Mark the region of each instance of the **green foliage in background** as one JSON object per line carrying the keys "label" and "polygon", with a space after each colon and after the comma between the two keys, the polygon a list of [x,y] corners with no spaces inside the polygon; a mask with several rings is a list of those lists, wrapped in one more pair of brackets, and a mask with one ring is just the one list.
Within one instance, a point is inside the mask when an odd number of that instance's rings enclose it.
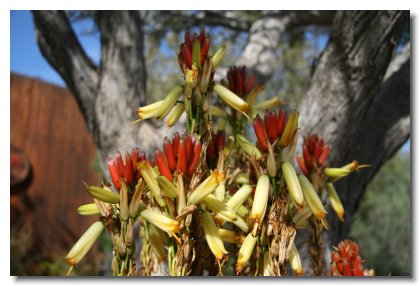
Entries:
{"label": "green foliage in background", "polygon": [[365,259],[364,265],[370,268],[374,268],[376,275],[390,275],[394,276],[411,274],[411,210],[410,203],[411,199],[410,184],[410,152],[401,151],[388,162],[384,165],[369,185],[358,210],[354,218],[350,235],[352,240],[353,239],[359,243],[361,250],[361,257]]}

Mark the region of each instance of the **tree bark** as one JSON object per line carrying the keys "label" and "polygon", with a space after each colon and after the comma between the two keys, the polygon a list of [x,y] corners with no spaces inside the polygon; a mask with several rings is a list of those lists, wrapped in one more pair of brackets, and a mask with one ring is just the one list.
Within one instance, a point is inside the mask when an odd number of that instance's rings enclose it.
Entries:
{"label": "tree bark", "polygon": [[145,93],[146,87],[146,73],[144,56],[144,43],[142,21],[138,12],[134,11],[100,12],[93,13],[101,35],[101,58],[99,67],[95,66],[85,53],[72,29],[65,13],[61,11],[33,11],[34,20],[37,34],[37,39],[42,53],[47,60],[60,74],[76,98],[83,115],[92,134],[99,153],[100,161],[104,167],[109,156],[115,156],[117,150],[131,152],[132,147],[138,147],[143,151],[149,152],[163,136],[165,128],[156,129],[156,125],[148,122],[142,122],[136,125],[129,124],[136,119],[135,111],[137,107],[148,103]]}
{"label": "tree bark", "polygon": [[270,13],[253,23],[250,29],[248,40],[240,59],[237,61],[237,65],[245,65],[257,75],[257,81],[262,84],[268,81],[273,75],[278,65],[277,55],[278,53],[278,45],[284,34],[289,30],[298,27],[309,25],[331,25],[335,11],[282,11],[280,12]]}
{"label": "tree bark", "polygon": [[401,33],[401,27],[409,18],[408,12],[386,11],[377,12],[367,11],[339,12],[335,17],[330,41],[320,60],[312,78],[310,86],[303,99],[300,108],[300,123],[303,135],[318,133],[332,146],[329,158],[329,166],[340,166],[355,159],[364,164],[373,164],[370,168],[362,170],[335,184],[346,210],[346,217],[343,223],[339,222],[332,210],[328,211],[332,243],[336,245],[339,240],[347,238],[350,229],[351,219],[357,208],[367,185],[379,169],[401,146],[410,136],[410,68],[409,59],[395,72],[383,82],[384,76]]}

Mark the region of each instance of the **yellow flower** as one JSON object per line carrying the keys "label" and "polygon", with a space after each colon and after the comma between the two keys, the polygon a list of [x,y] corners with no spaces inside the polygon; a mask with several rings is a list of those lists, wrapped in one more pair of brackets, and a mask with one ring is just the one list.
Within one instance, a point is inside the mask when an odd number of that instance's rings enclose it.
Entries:
{"label": "yellow flower", "polygon": [[74,266],[78,264],[84,257],[98,238],[104,228],[104,222],[95,222],[80,238],[73,247],[70,251],[65,258],[66,262],[70,265]]}
{"label": "yellow flower", "polygon": [[220,182],[221,182],[223,178],[223,174],[218,172],[216,169],[212,174],[199,185],[190,196],[188,199],[188,205],[195,205],[202,201],[202,200],[216,189],[219,183]]}
{"label": "yellow flower", "polygon": [[141,120],[147,119],[155,116],[156,113],[159,108],[164,101],[165,100],[161,100],[161,101],[156,102],[146,106],[140,107],[137,110],[138,115]]}
{"label": "yellow flower", "polygon": [[328,182],[326,185],[326,188],[329,200],[330,200],[331,206],[333,209],[337,214],[340,220],[343,220],[344,216],[344,208],[338,195],[332,183]]}
{"label": "yellow flower", "polygon": [[295,171],[293,167],[288,161],[284,161],[282,165],[282,169],[284,178],[286,182],[287,187],[292,198],[298,208],[302,207],[304,203],[304,199],[300,184]]}
{"label": "yellow flower", "polygon": [[184,89],[180,86],[175,86],[168,94],[159,107],[160,108],[156,111],[155,118],[159,120],[166,116],[170,111],[176,103],[183,90]]}
{"label": "yellow flower", "polygon": [[237,273],[240,273],[250,258],[257,241],[258,238],[253,236],[250,232],[245,239],[238,253],[238,258],[236,266]]}
{"label": "yellow flower", "polygon": [[180,229],[178,221],[172,219],[156,211],[149,209],[145,209],[147,210],[142,211],[140,215],[144,219],[149,222],[153,224],[157,227],[170,234],[174,234],[178,232],[179,232]]}
{"label": "yellow flower", "polygon": [[158,183],[156,179],[157,176],[154,170],[150,166],[148,161],[144,160],[144,161],[139,162],[138,167],[144,180],[150,189],[152,193],[153,196],[161,207],[167,206],[166,205],[166,203],[161,194],[161,191],[159,187]]}
{"label": "yellow flower", "polygon": [[201,225],[203,228],[206,240],[209,247],[213,254],[215,255],[216,259],[221,260],[224,256],[224,255],[228,253],[224,247],[223,242],[220,236],[217,228],[211,215],[206,211],[205,211],[200,214]]}
{"label": "yellow flower", "polygon": [[301,173],[298,177],[300,185],[301,185],[303,192],[304,199],[307,204],[316,218],[320,219],[324,218],[327,212],[326,211],[320,199],[313,186],[306,177],[302,174]]}
{"label": "yellow flower", "polygon": [[87,204],[80,206],[77,210],[80,215],[99,215],[100,213],[99,209],[98,208],[96,203],[90,203],[92,204]]}
{"label": "yellow flower", "polygon": [[253,203],[250,218],[259,224],[261,224],[265,214],[268,200],[269,190],[270,185],[269,178],[267,175],[263,175],[259,177],[257,184]]}
{"label": "yellow flower", "polygon": [[218,49],[211,59],[212,65],[213,65],[213,69],[216,69],[217,66],[219,66],[220,62],[223,60],[226,50],[225,46],[222,46],[222,47]]}
{"label": "yellow flower", "polygon": [[223,101],[236,110],[242,113],[245,113],[249,111],[249,104],[247,103],[234,93],[222,85],[218,84],[217,83],[214,87],[215,92]]}

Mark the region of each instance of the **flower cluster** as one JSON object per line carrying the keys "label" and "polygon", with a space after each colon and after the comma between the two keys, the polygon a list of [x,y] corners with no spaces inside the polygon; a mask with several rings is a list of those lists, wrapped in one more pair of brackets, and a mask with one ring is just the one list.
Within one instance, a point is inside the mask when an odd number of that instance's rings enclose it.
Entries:
{"label": "flower cluster", "polygon": [[[186,113],[185,131],[174,133],[172,139],[164,137],[161,149],[155,149],[154,159],[136,149],[122,157],[120,152],[108,160],[109,177],[113,184],[103,183],[99,186],[86,186],[86,190],[95,201],[77,209],[80,215],[99,215],[100,219],[79,240],[65,258],[72,267],[78,264],[105,228],[111,236],[113,251],[112,271],[114,275],[152,275],[161,263],[165,262],[168,275],[203,275],[205,270],[210,275],[223,275],[228,269],[227,262],[235,260],[235,275],[286,275],[289,264],[297,276],[304,274],[299,254],[293,240],[300,229],[311,227],[317,231],[314,238],[320,238],[319,226],[327,228],[325,217],[327,213],[321,194],[325,188],[334,211],[342,218],[344,210],[332,183],[363,167],[355,161],[340,168],[327,168],[326,162],[330,147],[318,136],[310,136],[304,139],[303,156],[296,157],[302,173],[297,172],[292,164],[299,137],[299,113],[294,110],[287,112],[285,108],[273,109],[283,105],[278,96],[262,102],[255,101],[262,89],[256,82],[256,76],[244,67],[230,67],[226,79],[217,84],[212,78],[225,53],[224,46],[210,57],[210,36],[203,27],[199,34],[186,34],[177,56],[184,81],[171,89],[163,100],[137,108],[139,121],[154,118],[158,120],[166,119],[166,125],[171,127]],[[139,259],[142,266],[139,271],[136,267],[136,242],[134,228],[136,224],[140,225],[141,250]],[[254,145],[246,136],[252,122],[257,141]],[[214,128],[214,118],[229,123],[230,128]],[[212,100],[214,93],[226,105],[217,107]],[[352,263],[350,269],[359,275],[360,269]],[[337,269],[342,269],[341,260],[336,259]],[[318,252],[311,247],[310,253],[321,253],[319,247]]]}
{"label": "flower cluster", "polygon": [[362,260],[359,254],[359,246],[353,241],[349,240],[345,240],[338,243],[338,248],[334,250],[331,254],[331,264],[330,271],[332,276],[374,276],[374,271],[366,269],[362,266]]}

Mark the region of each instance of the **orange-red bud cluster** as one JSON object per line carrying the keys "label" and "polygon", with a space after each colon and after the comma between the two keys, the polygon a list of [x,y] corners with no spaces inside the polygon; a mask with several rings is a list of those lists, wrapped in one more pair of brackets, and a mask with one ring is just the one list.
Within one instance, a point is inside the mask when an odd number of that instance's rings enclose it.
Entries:
{"label": "orange-red bud cluster", "polygon": [[[127,151],[125,154],[125,163],[123,160],[120,151],[117,151],[117,155],[115,161],[112,157],[108,159],[108,167],[109,171],[114,187],[118,190],[120,190],[122,185],[122,178],[129,187],[135,184],[141,176],[140,172],[137,168],[137,164],[141,161],[146,160],[146,155],[143,151],[140,155],[139,148],[133,148],[130,155]],[[153,165],[153,162],[150,163]]]}
{"label": "orange-red bud cluster", "polygon": [[268,150],[267,139],[272,145],[278,137],[281,137],[285,128],[287,120],[287,114],[284,109],[280,109],[277,115],[275,111],[266,111],[264,118],[264,120],[258,115],[254,118],[253,125],[254,129],[257,139],[257,147],[263,151],[267,152]]}
{"label": "orange-red bud cluster", "polygon": [[180,50],[178,54],[178,59],[181,70],[185,74],[187,68],[192,70],[193,58],[193,43],[197,40],[199,41],[201,49],[201,64],[203,65],[205,60],[208,56],[208,52],[210,47],[210,41],[211,41],[209,33],[205,33],[205,29],[206,28],[202,27],[199,36],[195,32],[191,38],[189,31],[185,33],[185,38],[184,42],[180,46]]}
{"label": "orange-red bud cluster", "polygon": [[299,166],[301,170],[305,175],[309,174],[310,170],[320,167],[324,166],[330,151],[330,146],[325,144],[323,140],[320,136],[316,135],[311,135],[304,138],[304,143],[302,148],[303,154],[299,154],[296,159]]}
{"label": "orange-red bud cluster", "polygon": [[221,83],[230,90],[240,97],[245,98],[256,85],[256,75],[252,72],[247,79],[247,72],[245,66],[239,67],[234,66],[229,68],[227,72],[227,76],[228,82],[222,80]]}
{"label": "orange-red bud cluster", "polygon": [[363,268],[362,264],[362,260],[359,254],[359,247],[354,241],[348,240],[344,240],[339,243],[337,250],[332,251],[331,258],[331,265],[330,270],[332,276],[371,276],[373,272]]}
{"label": "orange-red bud cluster", "polygon": [[164,138],[163,145],[163,152],[157,148],[155,155],[156,163],[159,169],[160,174],[164,176],[171,181],[173,181],[173,171],[179,171],[185,174],[192,175],[199,162],[202,145],[200,141],[197,141],[193,135],[181,136],[176,132],[173,137],[172,141],[167,137]]}

